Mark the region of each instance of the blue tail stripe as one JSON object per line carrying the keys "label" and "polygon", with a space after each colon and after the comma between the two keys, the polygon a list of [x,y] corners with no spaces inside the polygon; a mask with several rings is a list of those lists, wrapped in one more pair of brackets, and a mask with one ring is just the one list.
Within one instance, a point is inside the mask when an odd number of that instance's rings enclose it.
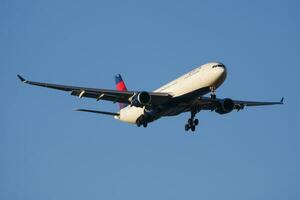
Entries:
{"label": "blue tail stripe", "polygon": [[119,74],[115,76],[115,80],[116,84],[117,84],[122,81],[123,81],[121,75]]}

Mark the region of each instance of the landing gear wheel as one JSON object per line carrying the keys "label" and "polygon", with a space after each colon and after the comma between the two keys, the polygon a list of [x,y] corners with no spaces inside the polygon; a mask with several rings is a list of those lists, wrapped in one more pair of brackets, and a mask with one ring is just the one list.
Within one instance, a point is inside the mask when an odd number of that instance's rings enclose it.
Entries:
{"label": "landing gear wheel", "polygon": [[188,120],[188,125],[191,126],[193,125],[193,119],[191,118],[189,119]]}
{"label": "landing gear wheel", "polygon": [[191,126],[191,131],[194,132],[196,127],[195,126]]}
{"label": "landing gear wheel", "polygon": [[148,122],[145,117],[146,116],[142,115],[137,119],[136,123],[138,127],[142,126],[146,128],[148,126]]}
{"label": "landing gear wheel", "polygon": [[196,127],[199,123],[199,120],[198,119],[194,119],[196,115],[196,113],[200,111],[200,109],[192,109],[191,112],[191,118],[189,118],[187,124],[185,125],[185,129],[187,132],[190,128],[192,132],[194,132],[196,128]]}
{"label": "landing gear wheel", "polygon": [[199,123],[199,120],[197,119],[194,120],[194,124],[196,127]]}
{"label": "landing gear wheel", "polygon": [[141,125],[140,120],[137,120],[136,125],[137,123],[137,127],[140,127]]}
{"label": "landing gear wheel", "polygon": [[190,127],[187,123],[185,126],[185,131],[187,131],[191,128]]}
{"label": "landing gear wheel", "polygon": [[148,123],[144,121],[143,123],[143,127],[146,128],[148,124]]}

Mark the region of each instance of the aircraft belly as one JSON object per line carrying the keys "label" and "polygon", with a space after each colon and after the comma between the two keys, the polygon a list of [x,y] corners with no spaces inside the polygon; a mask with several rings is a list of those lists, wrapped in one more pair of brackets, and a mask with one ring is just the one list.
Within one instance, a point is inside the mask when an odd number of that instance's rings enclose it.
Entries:
{"label": "aircraft belly", "polygon": [[180,107],[176,108],[177,107],[166,110],[161,114],[164,116],[175,116],[181,114],[183,111],[184,113],[186,109],[184,108],[178,108]]}

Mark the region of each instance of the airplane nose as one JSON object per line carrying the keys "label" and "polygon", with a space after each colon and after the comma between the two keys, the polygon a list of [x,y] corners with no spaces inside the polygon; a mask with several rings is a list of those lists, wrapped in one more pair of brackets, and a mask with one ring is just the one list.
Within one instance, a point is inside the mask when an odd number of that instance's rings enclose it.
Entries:
{"label": "airplane nose", "polygon": [[218,63],[212,66],[214,72],[218,79],[221,78],[219,79],[224,79],[222,78],[226,77],[227,71],[225,65],[221,63]]}
{"label": "airplane nose", "polygon": [[225,66],[225,65],[220,63],[218,66],[220,66],[216,68],[218,76],[219,77],[217,78],[222,80],[226,78],[227,74],[227,70]]}
{"label": "airplane nose", "polygon": [[217,88],[218,87],[225,81],[227,75],[227,71],[225,65],[224,65],[221,63],[217,63],[212,66],[212,72],[213,76],[212,74],[213,79],[212,77],[213,83],[211,85]]}
{"label": "airplane nose", "polygon": [[221,74],[227,73],[226,72],[226,68],[225,67],[220,69]]}
{"label": "airplane nose", "polygon": [[216,72],[221,75],[224,73],[225,73],[226,70],[225,67],[222,66],[222,67],[215,68]]}
{"label": "airplane nose", "polygon": [[222,74],[226,73],[227,70],[225,65],[223,64],[218,65],[220,66],[219,69],[220,73]]}
{"label": "airplane nose", "polygon": [[224,81],[225,80],[227,75],[227,71],[225,67],[225,66],[221,69],[220,70],[220,78]]}

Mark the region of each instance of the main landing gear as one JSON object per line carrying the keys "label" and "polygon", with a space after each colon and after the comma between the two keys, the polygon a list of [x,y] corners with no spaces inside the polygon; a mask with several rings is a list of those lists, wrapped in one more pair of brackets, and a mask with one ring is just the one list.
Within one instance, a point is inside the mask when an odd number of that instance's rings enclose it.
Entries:
{"label": "main landing gear", "polygon": [[192,132],[194,132],[196,128],[196,127],[199,123],[199,120],[198,119],[194,119],[196,115],[196,111],[191,111],[191,118],[189,118],[187,124],[185,126],[185,131],[188,131],[190,128]]}
{"label": "main landing gear", "polygon": [[138,127],[143,126],[145,129],[147,127],[148,123],[145,116],[143,115],[142,115],[137,119],[136,123]]}
{"label": "main landing gear", "polygon": [[[192,109],[191,114],[191,118],[189,118],[187,124],[185,126],[185,131],[189,131],[190,128],[193,133],[195,131],[196,127],[199,123],[199,120],[198,119],[194,119],[196,115],[200,110],[201,109]],[[216,87],[212,86],[209,88],[211,92],[210,97],[213,101],[214,100],[216,99]]]}

